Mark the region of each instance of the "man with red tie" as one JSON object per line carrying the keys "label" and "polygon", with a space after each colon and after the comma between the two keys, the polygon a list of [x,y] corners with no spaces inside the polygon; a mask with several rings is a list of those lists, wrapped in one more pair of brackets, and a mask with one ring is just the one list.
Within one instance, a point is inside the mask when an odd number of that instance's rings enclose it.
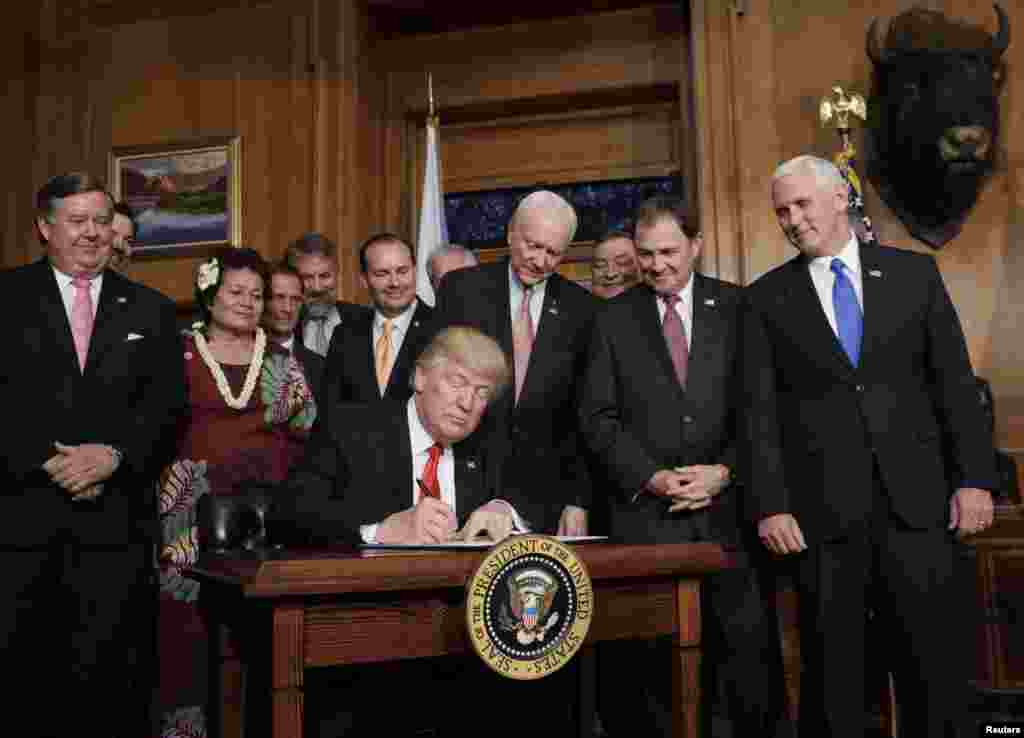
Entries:
{"label": "man with red tie", "polygon": [[[735,735],[773,736],[782,715],[782,670],[772,624],[762,605],[755,571],[745,557],[738,502],[743,480],[737,469],[740,288],[693,271],[702,243],[699,225],[678,198],[658,196],[645,201],[637,212],[635,241],[643,282],[607,303],[595,320],[580,404],[581,427],[606,481],[611,535],[625,542],[650,544],[713,541],[733,549],[737,566],[708,578],[702,586],[702,606],[707,614],[708,665],[717,668]],[[611,735],[661,735],[670,733],[670,644],[617,641],[601,645],[600,714]],[[644,676],[623,685],[619,675],[626,669]]]}
{"label": "man with red tie", "polygon": [[442,543],[451,540],[465,521],[463,533],[469,540],[484,529],[496,540],[511,533],[518,517],[509,502],[491,499],[486,481],[487,455],[472,436],[491,402],[506,389],[510,374],[505,355],[493,340],[471,328],[459,325],[440,332],[417,358],[412,379],[414,394],[405,404],[333,405],[323,410],[331,415],[317,427],[307,446],[306,457],[292,473],[272,513],[280,536],[294,542],[328,543],[340,541],[388,544]]}
{"label": "man with red tie", "polygon": [[[104,735],[128,738],[150,734],[148,707],[151,688],[156,591],[152,579],[152,545],[157,526],[155,480],[170,453],[170,437],[184,406],[184,371],[173,301],[111,270],[113,202],[98,180],[85,173],[71,173],[52,178],[37,194],[37,227],[47,258],[0,274],[0,311],[12,319],[0,372],[0,403],[9,424],[0,455],[0,568],[5,573],[0,604],[0,660],[8,676],[4,701],[21,716],[19,735],[72,736],[84,726]],[[41,697],[44,708],[32,709]]]}

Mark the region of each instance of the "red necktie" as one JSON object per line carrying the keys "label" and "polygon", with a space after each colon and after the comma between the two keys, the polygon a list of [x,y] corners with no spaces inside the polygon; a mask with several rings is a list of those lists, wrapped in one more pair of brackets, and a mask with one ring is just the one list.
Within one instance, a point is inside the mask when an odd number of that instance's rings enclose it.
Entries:
{"label": "red necktie", "polygon": [[684,324],[675,307],[681,300],[677,294],[659,296],[664,300],[666,308],[663,320],[663,331],[677,376],[680,386],[685,388],[686,384],[688,367],[688,349]]}
{"label": "red necktie", "polygon": [[90,289],[91,279],[80,274],[72,279],[72,284],[75,290],[70,319],[74,344],[79,361],[80,369],[84,371],[94,322],[93,309]]}
{"label": "red necktie", "polygon": [[440,487],[437,473],[440,458],[443,452],[443,447],[436,443],[429,448],[429,457],[424,469],[422,477],[422,486],[421,491],[426,495],[436,499],[440,499]]}

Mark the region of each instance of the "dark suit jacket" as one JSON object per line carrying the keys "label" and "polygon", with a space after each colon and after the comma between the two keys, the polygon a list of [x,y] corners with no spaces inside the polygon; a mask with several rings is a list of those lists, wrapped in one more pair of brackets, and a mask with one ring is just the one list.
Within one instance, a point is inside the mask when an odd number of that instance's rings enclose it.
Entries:
{"label": "dark suit jacket", "polygon": [[[483,428],[494,451],[502,456],[497,482],[502,493],[537,502],[541,517],[530,521],[536,531],[554,531],[562,508],[567,504],[590,507],[591,490],[576,413],[577,396],[597,301],[588,291],[554,273],[547,282],[545,298],[520,402],[516,405],[513,387],[492,404]],[[468,324],[495,338],[506,352],[510,365],[514,364],[510,304],[508,260],[454,271],[446,275],[439,293],[434,318],[438,329],[453,324]]]}
{"label": "dark suit jacket", "polygon": [[914,528],[932,528],[947,524],[950,493],[960,485],[995,489],[994,453],[984,422],[962,329],[933,258],[893,248],[864,245],[860,247],[863,279],[864,329],[859,367],[853,367],[829,325],[802,256],[767,273],[748,288],[743,347],[747,413],[745,453],[749,464],[747,511],[754,522],[775,513],[793,513],[809,543],[839,536],[850,524],[865,520],[870,511],[875,465],[897,515]]}
{"label": "dark suit jacket", "polygon": [[[84,543],[110,543],[144,539],[155,533],[156,513],[154,481],[173,452],[171,436],[185,405],[184,363],[173,301],[110,270],[105,272],[84,374],[80,371],[67,315],[53,271],[45,259],[35,263],[0,273],[0,311],[10,319],[6,357],[0,365],[0,407],[4,407],[8,429],[0,454],[0,540],[8,544],[39,545],[65,530]],[[91,502],[75,502],[39,468],[55,453],[54,440],[68,444],[103,443],[123,451],[123,463],[105,485],[101,497]]]}
{"label": "dark suit jacket", "polygon": [[737,286],[695,274],[693,293],[693,332],[690,343],[687,389],[680,387],[662,330],[655,293],[645,285],[637,286],[606,304],[596,317],[580,403],[581,428],[590,448],[602,466],[610,486],[611,534],[636,542],[675,542],[710,538],[735,540],[738,524],[736,506],[738,479],[715,499],[711,507],[692,513],[667,513],[668,503],[645,492],[633,499],[657,470],[693,464],[726,464],[736,476],[735,457],[739,327],[741,289]]}
{"label": "dark suit jacket", "polygon": [[377,383],[372,334],[374,311],[369,311],[343,323],[333,333],[325,371],[326,403],[376,403],[383,399],[404,402],[413,394],[409,382],[415,360],[431,338],[431,308],[417,298],[417,305],[400,350],[395,359],[384,396],[380,394]]}
{"label": "dark suit jacket", "polygon": [[[335,328],[335,332],[340,329],[351,321],[356,320],[372,310],[367,306],[359,304],[337,301],[336,306],[339,314],[340,322]],[[304,305],[299,315],[301,316],[296,327],[295,336],[299,344],[305,345],[303,339],[308,316],[307,310]]]}
{"label": "dark suit jacket", "polygon": [[[307,447],[306,454],[277,493],[269,523],[272,539],[293,544],[360,543],[359,526],[379,522],[390,515],[411,507],[413,499],[412,453],[406,404],[394,403],[364,405],[333,405],[326,409],[327,422],[317,425]],[[461,525],[473,510],[490,499],[485,482],[485,456],[477,452],[471,437],[454,447],[455,463],[456,508]]]}

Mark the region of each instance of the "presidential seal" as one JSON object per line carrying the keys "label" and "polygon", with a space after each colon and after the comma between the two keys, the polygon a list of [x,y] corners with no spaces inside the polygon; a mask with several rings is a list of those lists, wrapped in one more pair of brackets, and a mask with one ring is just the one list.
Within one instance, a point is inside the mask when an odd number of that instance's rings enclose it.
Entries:
{"label": "presidential seal", "polygon": [[586,568],[569,546],[547,536],[522,535],[510,537],[490,550],[468,583],[466,613],[468,630],[474,649],[487,665],[502,676],[523,680],[538,679],[556,671],[567,663],[580,647],[588,631],[593,612],[593,592]]}

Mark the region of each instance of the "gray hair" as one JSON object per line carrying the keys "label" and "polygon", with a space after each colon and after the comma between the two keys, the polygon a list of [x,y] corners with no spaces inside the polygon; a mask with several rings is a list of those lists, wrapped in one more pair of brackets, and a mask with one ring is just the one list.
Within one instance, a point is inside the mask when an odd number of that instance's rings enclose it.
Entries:
{"label": "gray hair", "polygon": [[808,173],[812,175],[819,186],[842,188],[847,191],[849,185],[836,166],[828,160],[812,155],[800,155],[784,162],[776,168],[771,178],[771,183],[774,184],[778,179],[798,173]]}
{"label": "gray hair", "polygon": [[520,201],[511,219],[510,227],[514,226],[521,215],[540,210],[554,211],[557,215],[568,228],[568,238],[567,243],[571,243],[576,233],[578,225],[577,215],[572,205],[560,195],[548,190],[539,190],[529,194]]}
{"label": "gray hair", "polygon": [[447,243],[439,246],[432,252],[429,258],[429,264],[432,268],[435,259],[444,256],[456,254],[460,254],[470,267],[478,264],[478,259],[475,253],[470,249],[459,244]]}

